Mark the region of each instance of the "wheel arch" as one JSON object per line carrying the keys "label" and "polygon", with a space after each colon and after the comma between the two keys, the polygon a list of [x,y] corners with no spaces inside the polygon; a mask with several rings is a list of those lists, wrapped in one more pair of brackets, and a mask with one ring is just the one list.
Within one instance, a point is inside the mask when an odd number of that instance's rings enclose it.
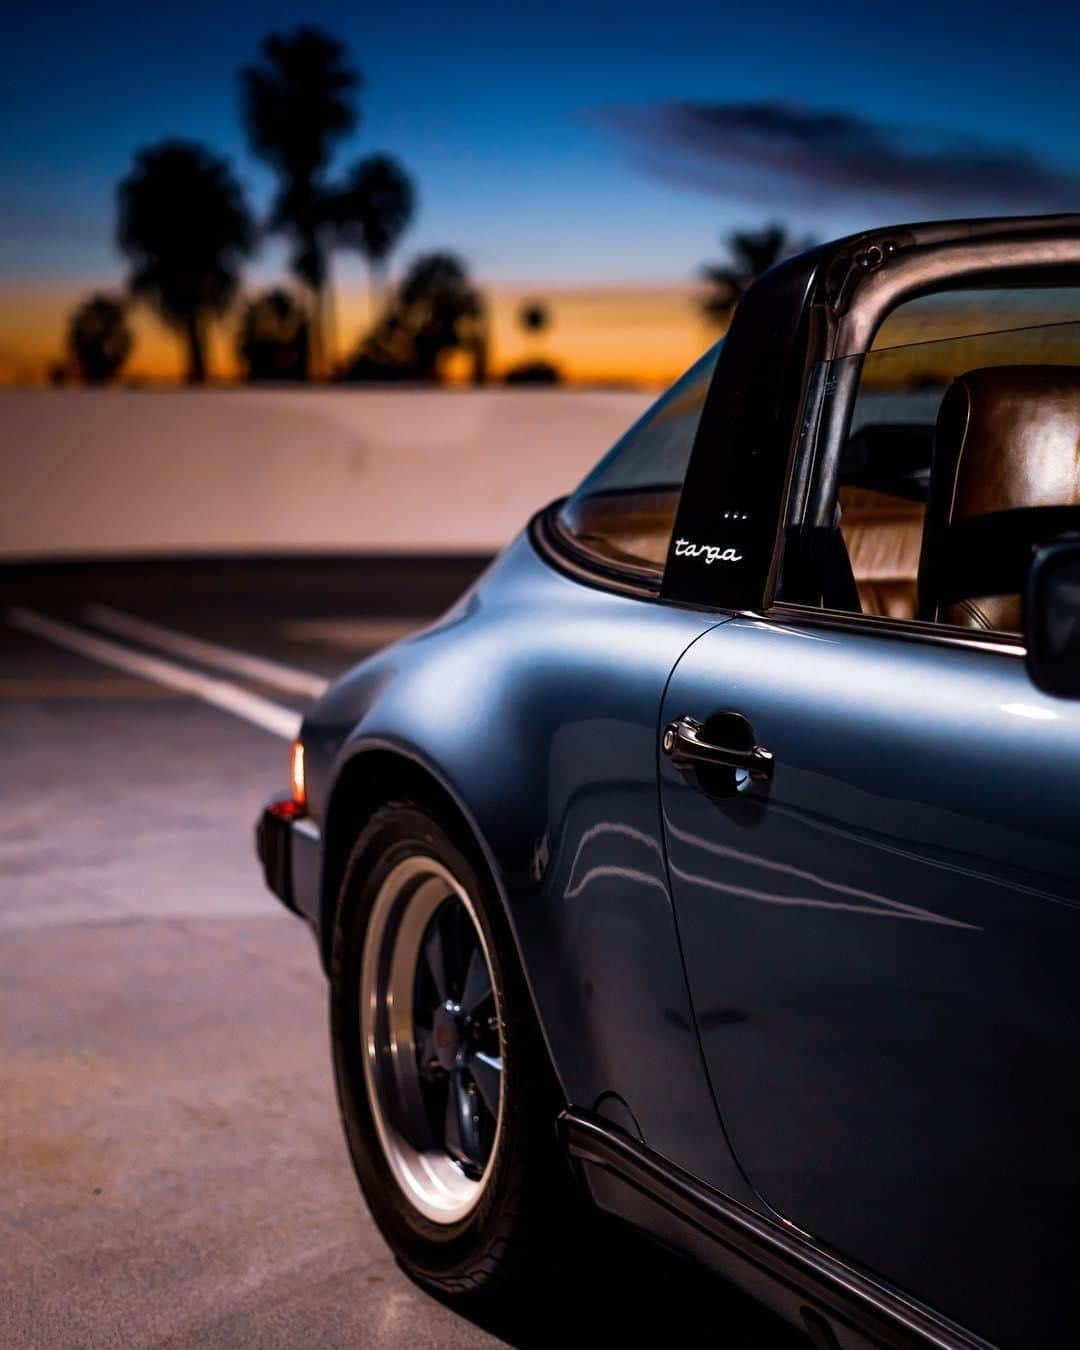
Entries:
{"label": "wheel arch", "polygon": [[324,970],[329,968],[330,944],[336,906],[350,851],[364,824],[381,805],[400,797],[418,800],[429,806],[481,853],[502,900],[502,890],[476,827],[457,799],[431,767],[414,754],[388,742],[376,741],[358,746],[338,771],[325,811],[323,834],[324,840],[319,922],[319,941]]}
{"label": "wheel arch", "polygon": [[518,964],[542,1038],[553,1079],[564,1101],[568,1100],[521,947],[498,864],[472,814],[439,772],[409,747],[379,739],[357,745],[339,769],[325,810],[323,834],[323,857],[318,938],[323,970],[328,972],[335,911],[350,852],[364,824],[382,804],[404,797],[430,808],[489,877],[511,935]]}

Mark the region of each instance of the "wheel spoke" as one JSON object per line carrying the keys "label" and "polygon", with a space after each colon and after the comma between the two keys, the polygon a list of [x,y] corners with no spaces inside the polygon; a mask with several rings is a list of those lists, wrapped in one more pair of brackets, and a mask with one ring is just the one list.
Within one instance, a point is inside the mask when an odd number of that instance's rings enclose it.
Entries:
{"label": "wheel spoke", "polygon": [[472,947],[475,940],[471,925],[462,905],[455,901],[445,908],[444,946],[446,957],[446,973],[450,996],[460,1003],[466,979]]}
{"label": "wheel spoke", "polygon": [[484,1158],[480,1134],[480,1103],[477,1093],[467,1091],[463,1077],[458,1075],[456,1087],[460,1105],[461,1129],[462,1141],[470,1163],[478,1167],[483,1167]]}
{"label": "wheel spoke", "polygon": [[460,1161],[466,1161],[462,1139],[461,1129],[459,1095],[458,1088],[459,1076],[456,1072],[447,1084],[444,1132],[444,1141],[447,1154]]}
{"label": "wheel spoke", "polygon": [[497,1117],[498,1113],[502,1071],[502,1058],[477,1051],[471,1058],[468,1066],[484,1104],[493,1117]]}
{"label": "wheel spoke", "polygon": [[447,1096],[446,1117],[446,1150],[462,1162],[475,1167],[483,1165],[476,1094],[468,1091],[461,1070],[456,1070],[452,1075]]}
{"label": "wheel spoke", "polygon": [[416,1024],[414,1028],[414,1035],[417,1061],[422,1071],[433,1060],[438,1058],[434,1041],[434,1034],[431,1028]]}
{"label": "wheel spoke", "polygon": [[433,921],[433,926],[438,932],[442,957],[443,991],[440,997],[452,999],[460,992],[459,945],[458,936],[454,916],[455,904],[451,902],[443,906]]}
{"label": "wheel spoke", "polygon": [[472,1013],[486,999],[492,995],[491,978],[481,946],[477,943],[473,949],[468,967],[461,999],[461,1005],[465,1013]]}
{"label": "wheel spoke", "polygon": [[447,990],[443,941],[439,925],[437,921],[431,925],[423,947],[423,955],[434,987],[440,1001],[446,1000]]}

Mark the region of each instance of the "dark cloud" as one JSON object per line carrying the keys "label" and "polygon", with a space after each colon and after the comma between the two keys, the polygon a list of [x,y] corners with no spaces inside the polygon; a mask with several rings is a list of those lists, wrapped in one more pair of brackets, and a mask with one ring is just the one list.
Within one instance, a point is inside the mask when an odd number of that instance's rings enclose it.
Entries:
{"label": "dark cloud", "polygon": [[937,211],[1027,211],[1080,209],[1080,173],[1055,166],[1026,151],[943,134],[922,133],[876,124],[853,113],[810,110],[781,102],[719,103],[673,101],[636,108],[614,108],[599,115],[603,124],[616,129],[645,168],[669,181],[715,195],[790,204],[796,193],[798,202],[839,207],[865,196]]}

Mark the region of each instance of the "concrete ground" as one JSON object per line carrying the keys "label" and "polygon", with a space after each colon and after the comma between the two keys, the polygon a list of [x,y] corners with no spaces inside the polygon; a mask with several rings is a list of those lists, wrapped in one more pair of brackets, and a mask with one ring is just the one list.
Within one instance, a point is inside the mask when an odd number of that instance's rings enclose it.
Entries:
{"label": "concrete ground", "polygon": [[[400,1272],[368,1215],[354,1181],[337,1117],[328,1055],[324,982],[310,935],[265,892],[253,854],[252,829],[262,798],[286,781],[286,742],[227,713],[9,626],[0,625],[0,743],[3,747],[0,840],[0,1347],[274,1346],[428,1346],[547,1345],[660,1337],[665,1344],[741,1347],[789,1345],[789,1335],[721,1283],[599,1223],[589,1260],[553,1286],[541,1312],[508,1307],[476,1323],[431,1297]],[[284,609],[257,589],[196,602],[183,586],[149,588],[72,573],[19,595],[18,577],[6,577],[4,598],[89,628],[81,607],[86,598],[140,604],[139,613],[173,629],[329,675],[445,599],[410,571],[395,604],[392,568],[373,614],[357,588],[346,594],[290,595]],[[297,709],[303,700],[246,681],[247,688]]]}

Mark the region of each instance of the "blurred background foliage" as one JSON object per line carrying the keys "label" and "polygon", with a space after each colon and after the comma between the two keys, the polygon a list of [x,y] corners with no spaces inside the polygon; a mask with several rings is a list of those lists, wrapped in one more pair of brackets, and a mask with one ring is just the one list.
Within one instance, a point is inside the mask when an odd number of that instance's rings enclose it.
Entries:
{"label": "blurred background foliage", "polygon": [[[410,172],[390,154],[378,150],[339,166],[337,148],[361,126],[364,79],[341,41],[316,27],[303,26],[266,36],[255,61],[238,72],[240,112],[250,150],[273,171],[276,186],[267,214],[258,218],[228,160],[209,146],[174,138],[141,149],[116,191],[115,242],[128,267],[125,296],[94,295],[77,306],[69,321],[66,356],[50,370],[54,384],[74,379],[97,385],[121,379],[135,345],[129,307],[141,304],[159,319],[181,344],[187,382],[200,385],[209,379],[208,338],[215,326],[230,329],[240,375],[250,382],[360,381],[438,383],[449,377],[481,385],[491,376],[490,306],[459,253],[443,248],[410,259],[396,285],[391,280],[391,262],[420,210],[421,195]],[[722,332],[742,294],[757,275],[801,246],[781,224],[731,234],[724,260],[703,266],[700,311],[709,326]],[[521,303],[516,316],[527,354],[501,374],[507,385],[556,385],[565,377],[544,344],[554,322],[551,301],[534,296]],[[368,269],[371,323],[351,351],[340,349],[333,261],[341,250],[359,254]],[[244,295],[245,267],[272,236],[287,244],[288,275],[257,296]]]}

